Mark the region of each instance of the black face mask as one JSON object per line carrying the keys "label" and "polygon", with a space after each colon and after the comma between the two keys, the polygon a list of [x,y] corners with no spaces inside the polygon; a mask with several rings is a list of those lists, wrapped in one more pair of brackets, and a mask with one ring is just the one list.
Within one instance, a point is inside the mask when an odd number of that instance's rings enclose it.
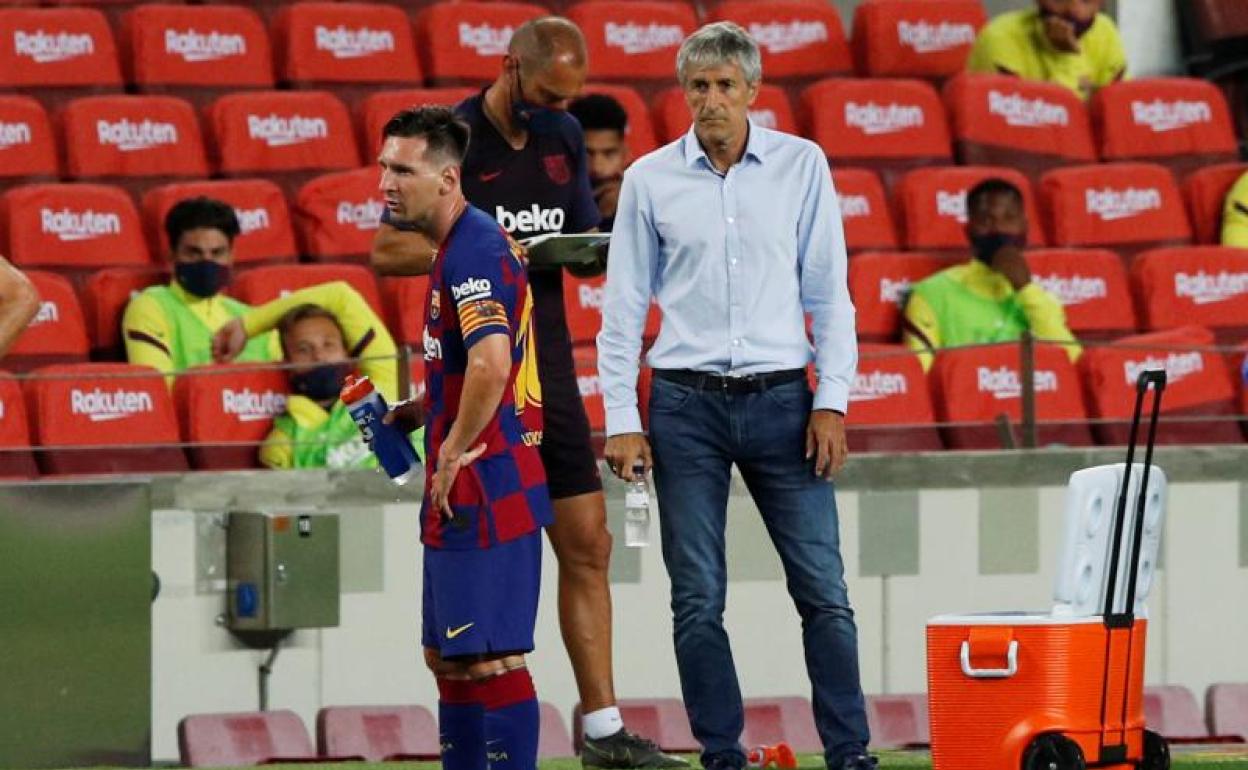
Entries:
{"label": "black face mask", "polygon": [[518,67],[515,72],[517,97],[511,103],[511,113],[512,119],[516,126],[534,134],[550,134],[558,132],[560,125],[560,116],[556,110],[531,103],[524,99]]}
{"label": "black face mask", "polygon": [[995,254],[1004,247],[1009,246],[1024,248],[1027,242],[1026,233],[1018,234],[1012,234],[997,232],[991,232],[982,234],[969,236],[974,257],[978,260],[990,265]]}
{"label": "black face mask", "polygon": [[292,371],[289,375],[289,381],[292,392],[306,397],[314,401],[321,402],[338,398],[346,378],[355,368],[348,362],[320,364],[304,371]]}
{"label": "black face mask", "polygon": [[189,293],[201,298],[208,298],[216,295],[230,282],[231,266],[211,260],[200,260],[192,262],[175,262],[174,273],[178,284]]}
{"label": "black face mask", "polygon": [[1042,7],[1040,13],[1042,19],[1055,18],[1061,19],[1071,24],[1074,27],[1075,37],[1080,38],[1086,34],[1095,21],[1096,15],[1085,21],[1080,20],[1072,15],[1064,14],[1049,10]]}

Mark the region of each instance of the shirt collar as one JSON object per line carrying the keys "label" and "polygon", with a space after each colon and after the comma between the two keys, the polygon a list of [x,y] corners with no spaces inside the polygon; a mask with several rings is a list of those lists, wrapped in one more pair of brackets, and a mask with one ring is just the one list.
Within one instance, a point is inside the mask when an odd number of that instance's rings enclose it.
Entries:
{"label": "shirt collar", "polygon": [[[767,139],[764,133],[752,120],[748,120],[749,133],[742,161],[751,158],[760,164],[765,162],[765,158],[767,147]],[[708,156],[695,134],[692,124],[684,137],[684,155],[687,166],[694,168],[701,159],[708,168],[713,168]]]}

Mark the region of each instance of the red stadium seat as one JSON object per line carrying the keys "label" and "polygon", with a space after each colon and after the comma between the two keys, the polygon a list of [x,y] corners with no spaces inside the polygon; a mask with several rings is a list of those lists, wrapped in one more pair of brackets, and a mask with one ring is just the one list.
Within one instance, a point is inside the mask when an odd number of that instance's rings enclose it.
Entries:
{"label": "red stadium seat", "polygon": [[88,94],[119,92],[123,83],[114,39],[105,16],[99,10],[83,8],[31,9],[23,8],[0,9],[0,40],[14,41],[0,52],[0,90],[16,90],[37,98],[50,110],[58,107],[67,100]]}
{"label": "red stadium seat", "polygon": [[832,171],[834,186],[837,191],[847,249],[850,253],[872,249],[894,249],[898,247],[898,240],[893,218],[883,186],[877,173],[866,169],[838,168]]}
{"label": "red stadium seat", "polygon": [[427,276],[395,276],[381,278],[381,291],[386,313],[385,318],[388,327],[399,344],[421,345],[423,341],[424,321],[424,313],[429,280]]}
{"label": "red stadium seat", "polygon": [[936,451],[943,447],[936,425],[929,385],[917,355],[902,345],[860,344],[860,358],[849,397],[850,407],[847,419],[847,439],[852,452]]}
{"label": "red stadium seat", "polygon": [[1117,163],[1080,166],[1053,170],[1043,176],[1039,188],[1042,212],[1045,220],[1049,243],[1055,246],[1090,247],[1109,247],[1128,257],[1144,249],[1165,245],[1181,245],[1190,242],[1191,231],[1179,191],[1171,173],[1160,165],[1136,163]]}
{"label": "red stadium seat", "polygon": [[154,3],[140,5],[127,13],[121,26],[120,38],[127,78],[140,93],[173,95],[186,98],[201,108],[227,91],[246,89],[271,89],[274,85],[272,59],[267,31],[259,15],[252,8],[224,5],[195,6]]}
{"label": "red stadium seat", "polygon": [[107,268],[96,271],[86,277],[81,297],[93,357],[98,360],[125,360],[125,352],[120,330],[121,320],[130,299],[149,286],[168,282],[170,276],[168,267],[152,265],[145,267],[129,267]]}
{"label": "red stadium seat", "polygon": [[102,473],[185,471],[188,463],[178,444],[180,440],[173,404],[164,378],[152,368],[112,363],[85,363],[48,366],[34,371],[34,377],[24,382],[24,391],[36,443],[41,449],[37,460],[43,473],[52,475]]}
{"label": "red stadium seat", "polygon": [[467,87],[439,88],[374,91],[361,102],[357,109],[364,162],[372,164],[379,156],[382,143],[382,132],[385,125],[397,112],[407,108],[429,104],[453,106],[476,93],[478,89]]}
{"label": "red stadium seat", "polygon": [[287,759],[296,760],[310,760],[316,757],[312,741],[300,717],[290,709],[277,711],[188,715],[178,723],[178,739],[181,764],[188,767],[213,767],[246,766]]}
{"label": "red stadium seat", "polygon": [[866,707],[872,745],[882,748],[910,748],[930,744],[929,720],[926,693],[913,694],[879,694],[866,696]]}
{"label": "red stadium seat", "polygon": [[18,184],[54,181],[59,173],[57,145],[47,113],[39,102],[29,96],[0,96],[0,162],[0,192]]}
{"label": "red stadium seat", "polygon": [[431,85],[486,84],[496,78],[514,30],[525,22],[549,13],[540,5],[516,2],[439,2],[420,10],[416,23],[417,49],[420,54],[423,71]]}
{"label": "red stadium seat", "polygon": [[6,370],[22,372],[50,364],[85,362],[88,358],[89,346],[83,313],[73,287],[69,280],[57,274],[38,271],[29,271],[25,274],[31,280],[40,298],[39,308],[35,316],[13,344],[3,361]]}
{"label": "red stadium seat", "polygon": [[644,100],[637,91],[629,86],[592,83],[586,85],[583,90],[584,95],[596,94],[608,96],[616,100],[624,109],[627,115],[626,141],[634,160],[654,150],[658,145],[649,110]]}
{"label": "red stadium seat", "polygon": [[539,732],[538,759],[569,758],[575,757],[576,753],[573,749],[567,726],[557,707],[548,702],[539,701],[539,717],[540,721]]}
{"label": "red stadium seat", "polygon": [[[936,354],[930,375],[936,414],[942,423],[958,423],[942,429],[946,445],[953,449],[993,449],[1001,446],[995,421],[1002,415],[1007,416],[1015,431],[1021,418],[1022,396],[1019,343],[1006,343],[995,345],[941,349]],[[1063,347],[1051,344],[1036,344],[1035,349],[1034,382],[1038,445],[1060,444],[1082,446],[1091,444],[1084,402],[1076,370]]]}
{"label": "red stadium seat", "polygon": [[[45,0],[44,5],[55,6],[88,6],[96,8],[103,12],[114,29],[120,27],[124,19],[125,14],[135,7],[152,2],[150,0]],[[164,4],[182,5],[188,0],[159,0]],[[27,0],[18,0],[19,5]]]}
{"label": "red stadium seat", "polygon": [[299,190],[294,209],[295,223],[305,253],[312,261],[367,261],[384,206],[378,187],[379,174],[375,168],[362,169],[328,174],[312,179]]}
{"label": "red stadium seat", "polygon": [[1248,164],[1238,163],[1228,163],[1209,166],[1195,171],[1187,176],[1183,184],[1183,192],[1194,233],[1194,241],[1199,244],[1220,244],[1223,211],[1227,195],[1236,181],[1248,171]]}
{"label": "red stadium seat", "polygon": [[1030,225],[1028,232],[1028,246],[1044,246],[1043,228],[1037,212],[1031,185],[1022,173],[1012,168],[972,166],[947,167],[918,169],[905,174],[896,190],[898,208],[902,215],[904,248],[948,252],[958,256],[969,256],[969,246],[965,230],[967,222],[967,193],[977,184],[991,178],[1002,179],[1016,186],[1022,192],[1025,212]]}
{"label": "red stadium seat", "polygon": [[1078,338],[1109,339],[1132,333],[1138,329],[1126,269],[1120,257],[1112,251],[1095,249],[1048,249],[1027,251],[1025,256],[1033,281],[1055,296],[1063,305],[1068,327]]}
{"label": "red stadium seat", "polygon": [[318,265],[276,265],[257,267],[240,274],[231,284],[230,293],[244,303],[251,305],[258,305],[300,289],[334,281],[345,281],[358,291],[380,317],[382,310],[380,295],[375,276],[370,269],[359,265],[339,264]]}
{"label": "red stadium seat", "polygon": [[318,754],[323,757],[359,757],[369,762],[379,762],[389,760],[438,760],[441,750],[438,726],[434,716],[427,708],[417,705],[389,706],[342,706],[321,708],[317,716],[317,734]]}
{"label": "red stadium seat", "polygon": [[949,132],[939,95],[930,84],[916,80],[878,80],[828,79],[806,88],[801,94],[801,112],[808,129],[806,133],[823,148],[834,167],[841,165],[871,168],[880,172],[888,188],[905,172],[921,166],[944,165],[952,162]]}
{"label": "red stadium seat", "polygon": [[1148,161],[1167,165],[1180,180],[1200,166],[1238,160],[1237,138],[1225,97],[1215,85],[1203,80],[1187,78],[1151,78],[1114,83],[1097,91],[1091,101],[1091,112],[1099,134],[1101,157],[1107,161]]}
{"label": "red stadium seat", "polygon": [[151,264],[138,213],[130,196],[117,187],[82,184],[45,184],[14,188],[0,197],[0,231],[4,236],[5,252],[15,264],[25,267],[45,267],[70,272],[79,272],[101,267]]}
{"label": "red stadium seat", "polygon": [[[797,134],[797,123],[786,92],[778,86],[763,84],[754,103],[749,110],[750,119],[759,126],[793,134]],[[663,90],[656,98],[656,115],[660,130],[660,140],[664,143],[673,141],[688,131],[692,121],[683,90],[679,85]]]}
{"label": "red stadium seat", "polygon": [[1179,685],[1154,685],[1144,687],[1144,704],[1145,722],[1149,728],[1171,741],[1188,742],[1200,742],[1210,736],[1199,706],[1192,692],[1186,687]]}
{"label": "red stadium seat", "polygon": [[1196,324],[1212,329],[1222,342],[1239,342],[1248,332],[1248,250],[1216,246],[1200,246],[1157,249],[1137,255],[1131,266],[1131,276],[1141,313],[1141,319],[1146,330],[1156,330]]}
{"label": "red stadium seat", "polygon": [[[586,278],[577,277],[567,274],[563,280],[565,309],[568,327],[574,344],[594,345],[601,326],[603,297],[606,278],[605,274]],[[658,335],[661,320],[656,303],[652,300],[643,330],[643,336],[647,339],[652,339]]]}
{"label": "red stadium seat", "polygon": [[822,751],[822,744],[817,731],[810,702],[806,697],[790,696],[770,698],[748,698],[744,700],[744,728],[741,738],[742,744],[746,746],[773,745],[782,741],[787,743],[797,752],[805,754]]}
{"label": "red stadium seat", "polygon": [[233,256],[236,267],[259,263],[295,261],[299,253],[285,197],[277,185],[265,179],[228,180],[176,183],[153,189],[143,197],[142,207],[149,243],[153,255],[164,255],[172,251],[163,226],[168,210],[180,201],[203,195],[232,205],[239,220],[240,232],[233,245]]}
{"label": "red stadium seat", "polygon": [[1211,734],[1221,736],[1234,736],[1248,743],[1248,683],[1221,683],[1210,686],[1206,693],[1206,715]]}
{"label": "red stadium seat", "polygon": [[904,252],[866,252],[854,256],[849,260],[848,277],[849,288],[856,310],[856,328],[859,339],[870,342],[884,342],[895,341],[899,335],[903,310],[913,284],[948,266],[951,262],[926,253]]}
{"label": "red stadium seat", "polygon": [[38,470],[31,449],[30,425],[27,418],[24,400],[18,380],[8,373],[0,371],[0,478],[30,478],[38,475]]}
{"label": "red stadium seat", "polygon": [[675,79],[675,57],[680,43],[699,26],[693,8],[685,3],[666,0],[587,0],[570,6],[566,15],[580,27],[586,39],[589,53],[590,76],[596,80],[630,83],[647,97]]}
{"label": "red stadium seat", "polygon": [[848,42],[841,19],[834,4],[801,0],[772,0],[763,4],[752,0],[723,0],[711,10],[708,21],[731,21],[743,26],[757,42],[761,51],[763,71],[767,82],[791,85],[804,85],[820,78],[851,73],[853,66]]}
{"label": "red stadium seat", "polygon": [[208,175],[209,168],[197,117],[189,102],[175,97],[159,96],[99,96],[73,100],[66,106],[60,117],[64,132],[67,177],[77,180],[107,181],[127,188],[138,197],[141,193],[162,182],[178,178],[202,178]]}
{"label": "red stadium seat", "polygon": [[1061,166],[1096,162],[1097,156],[1089,117],[1083,101],[1069,89],[1056,84],[1025,80],[1011,76],[967,73],[950,80],[943,89],[943,97],[948,110],[958,159],[963,164],[1010,166],[1037,180],[1044,172]]}
{"label": "red stadium seat", "polygon": [[859,75],[866,77],[916,77],[934,79],[949,77],[963,70],[978,31],[988,19],[980,0],[872,0],[857,5],[853,21],[854,58]]}
{"label": "red stadium seat", "polygon": [[[624,698],[617,701],[623,719],[630,729],[651,739],[665,752],[686,753],[700,751],[700,746],[692,735],[684,705],[679,698]],[[582,708],[579,703],[573,709],[572,718],[574,747],[579,751],[583,744],[582,721]]]}
{"label": "red stadium seat", "polygon": [[1168,381],[1157,431],[1157,442],[1172,444],[1236,443],[1243,438],[1234,420],[1212,421],[1208,418],[1235,415],[1234,394],[1224,358],[1219,354],[1198,348],[1214,345],[1214,333],[1201,327],[1187,327],[1120,338],[1110,346],[1086,348],[1079,362],[1091,417],[1107,421],[1092,428],[1099,444],[1126,444],[1137,379],[1140,371],[1165,368]]}
{"label": "red stadium seat", "polygon": [[192,468],[215,470],[259,468],[258,449],[272,426],[273,419],[284,412],[288,390],[286,372],[276,369],[259,368],[254,365],[236,364],[197,367],[178,376],[174,385],[174,401],[182,434],[190,445],[187,450]]}

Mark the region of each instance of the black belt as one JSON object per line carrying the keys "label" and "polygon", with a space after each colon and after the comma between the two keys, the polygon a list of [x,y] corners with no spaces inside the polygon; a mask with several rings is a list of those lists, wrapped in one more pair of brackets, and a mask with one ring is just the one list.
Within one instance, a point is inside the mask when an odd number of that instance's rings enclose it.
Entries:
{"label": "black belt", "polygon": [[700,390],[734,393],[751,393],[762,392],[770,388],[801,380],[806,377],[806,369],[794,369],[739,376],[726,376],[715,373],[690,370],[655,369],[653,373],[657,378]]}

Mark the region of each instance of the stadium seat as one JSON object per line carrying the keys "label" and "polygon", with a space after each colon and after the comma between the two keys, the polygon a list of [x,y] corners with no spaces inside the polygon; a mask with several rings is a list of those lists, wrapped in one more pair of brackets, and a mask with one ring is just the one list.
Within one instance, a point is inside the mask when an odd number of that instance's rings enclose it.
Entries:
{"label": "stadium seat", "polygon": [[273,42],[278,79],[288,86],[299,89],[322,89],[330,91],[350,105],[357,103],[379,86],[420,85],[422,77],[414,43],[411,24],[406,14],[398,7],[364,2],[300,2],[287,5],[275,14],[272,25]]}
{"label": "stadium seat", "polygon": [[854,79],[827,79],[806,88],[801,95],[801,113],[807,135],[823,148],[834,168],[840,165],[870,168],[880,172],[886,187],[891,188],[903,173],[918,167],[952,163],[949,132],[939,95],[931,85],[920,80]]}
{"label": "stadium seat", "polygon": [[120,92],[123,82],[115,42],[106,17],[99,10],[87,8],[2,8],[0,12],[0,40],[14,41],[0,52],[0,90],[14,90],[37,98],[49,111],[53,111],[70,99],[91,94]]}
{"label": "stadium seat", "polygon": [[856,329],[859,339],[866,342],[895,342],[901,330],[902,313],[913,284],[950,265],[950,261],[926,253],[908,252],[863,252],[849,259],[848,284],[856,311]]}
{"label": "stadium seat", "polygon": [[[1092,427],[1099,444],[1126,444],[1138,373],[1147,369],[1165,369],[1169,376],[1157,431],[1157,443],[1175,444],[1236,443],[1242,439],[1239,428],[1230,416],[1235,414],[1234,393],[1224,358],[1217,353],[1202,349],[1215,343],[1214,333],[1201,327],[1190,326],[1158,332],[1124,337],[1107,346],[1086,348],[1079,363],[1091,417],[1105,421]],[[1225,421],[1209,418],[1228,417]]]}
{"label": "stadium seat", "polygon": [[928,382],[917,355],[903,345],[859,344],[860,359],[849,397],[851,407],[847,419],[847,440],[851,452],[902,452],[936,451],[944,448],[936,425]]}
{"label": "stadium seat", "polygon": [[930,744],[929,722],[926,693],[866,695],[866,707],[872,745],[881,748],[897,749],[908,748]]}
{"label": "stadium seat", "polygon": [[[573,343],[579,345],[594,345],[602,323],[602,306],[606,278],[605,274],[583,278],[565,274],[563,281],[564,300],[567,323]],[[647,340],[658,336],[661,318],[656,303],[652,300],[643,329],[643,335]]]}
{"label": "stadium seat", "polygon": [[962,71],[979,30],[987,22],[987,15],[980,0],[872,0],[858,4],[853,17],[853,54],[858,75],[865,77],[915,77],[936,80],[952,76]]}
{"label": "stadium seat", "polygon": [[30,425],[28,421],[22,391],[17,379],[7,372],[0,371],[0,478],[8,479],[21,478],[31,478],[38,475],[38,470],[31,448]]}
{"label": "stadium seat", "polygon": [[[785,90],[775,85],[763,84],[754,103],[749,110],[749,117],[756,125],[793,134],[798,133],[796,120]],[[680,86],[674,86],[661,92],[656,98],[655,112],[662,144],[671,142],[687,132],[692,122],[684,91]]]}
{"label": "stadium seat", "polygon": [[[653,740],[663,751],[680,753],[697,752],[701,748],[692,735],[683,702],[678,698],[622,698],[617,703],[623,720],[630,730]],[[582,721],[582,709],[579,703],[573,709],[572,716],[574,748],[579,752],[583,744]]]}
{"label": "stadium seat", "polygon": [[1209,166],[1195,171],[1187,176],[1183,184],[1183,192],[1194,233],[1194,239],[1197,244],[1220,244],[1223,211],[1226,197],[1234,183],[1248,171],[1248,163],[1228,163]]}
{"label": "stadium seat", "polygon": [[207,177],[209,169],[198,119],[190,103],[174,96],[88,96],[69,102],[60,115],[66,151],[66,174],[70,179],[118,184],[136,196],[136,202],[147,189],[174,179]]}
{"label": "stadium seat", "polygon": [[580,27],[586,39],[589,54],[590,77],[596,80],[627,83],[638,89],[644,98],[650,98],[675,79],[675,59],[680,43],[699,26],[692,6],[673,0],[588,0],[571,5],[566,15]]}
{"label": "stadium seat", "polygon": [[1214,735],[1237,737],[1244,741],[1248,741],[1248,683],[1220,683],[1210,686],[1206,692],[1206,714],[1210,733]]}
{"label": "stadium seat", "polygon": [[412,89],[374,91],[357,105],[358,124],[364,161],[370,165],[379,157],[382,141],[382,132],[385,125],[398,111],[411,107],[432,104],[452,106],[477,93],[478,89],[467,87],[448,87],[444,88]]}
{"label": "stadium seat", "polygon": [[168,266],[151,265],[144,267],[121,267],[100,269],[86,276],[81,294],[82,304],[86,321],[92,356],[95,360],[125,360],[125,352],[120,327],[126,306],[134,296],[148,286],[165,283],[171,278]]}
{"label": "stadium seat", "polygon": [[358,291],[378,315],[382,314],[380,295],[375,276],[370,269],[359,265],[343,264],[324,264],[320,265],[276,265],[256,267],[237,276],[230,286],[230,294],[248,305],[258,305],[300,289],[334,281],[345,281]]}
{"label": "stadium seat", "polygon": [[1210,736],[1195,696],[1187,687],[1179,685],[1155,685],[1144,687],[1144,704],[1145,724],[1152,730],[1173,742],[1200,742]]}
{"label": "stadium seat", "polygon": [[605,444],[605,409],[604,394],[597,366],[597,349],[592,346],[582,345],[574,348],[573,356],[578,389],[588,419],[591,436],[591,442],[595,455],[601,457]]}
{"label": "stadium seat", "polygon": [[310,760],[316,757],[314,746],[306,728],[299,716],[289,709],[275,711],[189,715],[178,722],[178,739],[181,764],[187,767],[219,767],[248,766],[288,759],[297,761]]}
{"label": "stadium seat", "polygon": [[388,706],[342,706],[321,708],[317,715],[317,740],[318,752],[321,756],[344,757],[355,756],[369,762],[404,760],[430,761],[440,759],[441,749],[438,726],[434,716],[427,708],[417,705]]}
{"label": "stadium seat", "polygon": [[740,740],[744,746],[773,745],[782,741],[787,742],[796,752],[803,753],[821,752],[823,747],[816,728],[810,701],[802,696],[767,698],[745,698],[744,703],[744,729]]}
{"label": "stadium seat", "polygon": [[381,278],[381,289],[387,326],[398,343],[419,346],[423,345],[424,313],[426,304],[429,280],[427,276],[393,276]]}
{"label": "stadium seat", "polygon": [[970,250],[965,230],[967,223],[967,193],[977,184],[991,178],[1008,181],[1020,189],[1023,196],[1025,213],[1030,224],[1028,231],[1028,246],[1044,246],[1044,231],[1035,203],[1031,185],[1022,173],[1012,168],[975,166],[950,166],[946,167],[917,169],[906,174],[895,189],[902,221],[903,245],[908,249],[940,252],[959,257],[969,257]]}
{"label": "stadium seat", "polygon": [[328,93],[315,91],[292,92],[269,91],[231,94],[218,99],[209,109],[206,122],[211,145],[215,150],[221,175],[228,177],[262,176],[277,182],[291,199],[300,185],[319,173],[356,168],[360,165],[357,145],[349,114],[342,102]]}
{"label": "stadium seat", "polygon": [[232,250],[235,265],[240,267],[260,263],[296,261],[299,253],[285,197],[277,185],[265,179],[241,179],[176,183],[156,188],[144,195],[142,209],[151,253],[159,259],[172,251],[163,226],[168,210],[180,201],[199,196],[204,196],[223,201],[233,207],[240,223],[240,235],[235,239]]}
{"label": "stadium seat", "polygon": [[23,386],[35,441],[40,450],[37,459],[42,473],[50,475],[143,472],[186,471],[186,457],[177,445],[180,440],[173,404],[164,378],[152,368],[115,363],[83,363],[48,366],[35,370]]}
{"label": "stadium seat", "polygon": [[52,364],[85,362],[88,358],[89,348],[87,333],[79,300],[70,281],[61,275],[40,271],[27,271],[26,275],[32,282],[40,298],[39,308],[27,327],[18,337],[3,360],[6,371],[25,372],[38,367]]}
{"label": "stadium seat", "polygon": [[288,388],[286,373],[282,370],[258,368],[253,363],[196,367],[179,375],[174,382],[173,396],[182,435],[189,444],[187,452],[192,468],[206,470],[250,469],[259,467],[258,448],[268,433],[276,416],[284,412]]}
{"label": "stadium seat", "polygon": [[1133,333],[1138,329],[1127,272],[1120,257],[1115,252],[1099,249],[1046,249],[1026,251],[1025,257],[1034,282],[1055,296],[1063,304],[1068,328],[1080,339],[1105,340]]}
{"label": "stadium seat", "polygon": [[1159,246],[1188,244],[1191,239],[1191,230],[1179,191],[1172,174],[1163,166],[1140,163],[1115,163],[1080,166],[1052,170],[1043,176],[1039,187],[1041,207],[1050,245],[1067,247],[1104,247],[1113,249],[1127,259],[1140,251]]}
{"label": "stadium seat", "polygon": [[557,707],[548,702],[540,701],[539,706],[540,730],[539,729],[538,759],[570,758],[575,757],[576,753],[573,749],[567,726]]}
{"label": "stadium seat", "polygon": [[44,184],[18,187],[10,190],[0,197],[0,231],[6,254],[16,264],[23,267],[41,267],[69,273],[79,273],[102,267],[131,265],[142,266],[151,264],[137,209],[131,197],[120,189],[112,186],[81,184]]}
{"label": "stadium seat", "polygon": [[867,169],[837,168],[832,171],[834,185],[838,196],[847,250],[851,253],[875,249],[897,249],[899,243],[890,206],[882,184],[877,173]]}
{"label": "stadium seat", "polygon": [[[997,420],[1001,415],[1007,416],[1013,431],[1021,431],[1022,393],[1020,343],[941,349],[936,354],[930,376],[935,411],[941,423],[956,423],[941,430],[946,444],[950,449],[994,449],[1002,446]],[[1038,446],[1055,444],[1085,446],[1091,443],[1083,397],[1077,372],[1063,346],[1037,343],[1035,347],[1034,384]]]}
{"label": "stadium seat", "polygon": [[1248,250],[1217,246],[1197,246],[1158,249],[1138,254],[1131,265],[1131,278],[1138,301],[1143,329],[1157,330],[1195,324],[1211,329],[1222,343],[1241,342],[1248,333]]}
{"label": "stadium seat", "polygon": [[312,261],[344,261],[367,262],[375,233],[384,209],[384,203],[378,190],[379,173],[374,167],[327,174],[315,178],[303,185],[295,199],[294,218],[304,254]]}
{"label": "stadium seat", "polygon": [[772,0],[762,3],[751,0],[721,0],[710,12],[708,21],[732,21],[746,29],[759,44],[765,81],[773,84],[786,86],[796,95],[802,87],[824,77],[851,74],[853,66],[849,45],[841,19],[834,4],[801,0]]}
{"label": "stadium seat", "polygon": [[467,0],[463,2],[439,2],[422,9],[418,14],[415,27],[417,50],[421,57],[422,70],[431,85],[481,85],[493,81],[500,72],[501,62],[515,29],[525,22],[549,13],[541,5],[516,2],[487,2]]}
{"label": "stadium seat", "polygon": [[153,3],[140,5],[124,15],[120,31],[120,40],[127,79],[139,93],[170,95],[187,99],[201,109],[226,92],[247,89],[271,89],[275,85],[269,39],[263,21],[253,9],[241,6],[219,5],[173,5]]}
{"label": "stadium seat", "polygon": [[[87,6],[95,8],[103,12],[114,30],[120,27],[126,14],[135,7],[146,4],[150,4],[153,0],[44,0],[43,4],[56,7],[67,6]],[[189,0],[159,0],[163,4],[182,5]],[[18,0],[19,4],[26,0]]]}
{"label": "stadium seat", "polygon": [[0,166],[0,192],[20,184],[55,181],[59,174],[57,144],[48,115],[42,105],[32,97],[8,95],[0,97],[0,156],[4,161]]}
{"label": "stadium seat", "polygon": [[1020,79],[1012,76],[968,73],[952,78],[943,88],[943,98],[950,117],[956,153],[961,164],[1008,166],[1018,169],[1036,182],[1043,173],[1057,167],[1097,162],[1097,154],[1090,121],[1084,102],[1069,89],[1055,84]]}
{"label": "stadium seat", "polygon": [[658,145],[655,128],[651,119],[650,111],[644,100],[631,86],[591,83],[584,86],[583,95],[595,94],[608,96],[616,100],[625,110],[628,121],[626,133],[626,140],[634,160],[654,150]]}
{"label": "stadium seat", "polygon": [[1106,161],[1146,161],[1166,165],[1180,181],[1190,172],[1203,166],[1238,160],[1237,138],[1225,97],[1213,83],[1193,78],[1149,78],[1115,83],[1096,91],[1090,103],[1091,113],[1100,138],[1100,155]]}

